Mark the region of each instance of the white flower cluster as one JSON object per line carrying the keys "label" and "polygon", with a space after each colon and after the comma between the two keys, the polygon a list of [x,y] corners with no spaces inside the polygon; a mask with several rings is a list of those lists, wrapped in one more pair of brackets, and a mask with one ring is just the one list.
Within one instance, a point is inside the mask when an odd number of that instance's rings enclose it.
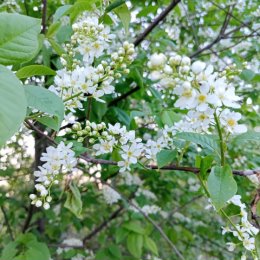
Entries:
{"label": "white flower cluster", "polygon": [[105,200],[107,204],[111,205],[119,201],[121,198],[120,194],[116,191],[107,185],[104,185],[102,188],[102,192]]}
{"label": "white flower cluster", "polygon": [[[227,202],[239,207],[240,209],[240,223],[235,225],[235,227],[223,227],[222,234],[231,233],[241,242],[237,244],[239,244],[242,244],[245,249],[251,251],[254,256],[255,252],[255,236],[258,234],[259,230],[252,225],[248,220],[248,215],[245,209],[246,205],[245,204],[241,202],[241,196],[239,195],[235,195]],[[237,245],[236,243],[229,242],[227,244],[229,251],[233,251]],[[247,259],[243,255],[243,259]]]}
{"label": "white flower cluster", "polygon": [[219,117],[222,127],[229,133],[241,133],[247,130],[246,126],[237,123],[241,118],[241,114],[237,112],[233,112],[228,108],[240,108],[239,101],[242,99],[236,95],[234,86],[228,81],[235,72],[235,67],[231,66],[221,73],[215,72],[212,65],[207,66],[203,61],[196,61],[191,64],[190,58],[186,56],[180,56],[174,52],[169,59],[163,53],[152,55],[148,63],[148,67],[152,70],[150,77],[155,80],[159,80],[159,88],[163,93],[167,92],[170,96],[176,98],[174,106],[181,109],[189,109],[187,115],[180,121],[175,124],[176,129],[182,131],[207,132],[214,123],[214,114]]}
{"label": "white flower cluster", "polygon": [[142,156],[149,160],[156,160],[156,154],[164,148],[173,148],[172,137],[175,132],[173,128],[167,126],[162,130],[162,134],[156,141],[150,140],[145,144],[143,143],[141,138],[137,138],[134,130],[127,131],[126,127],[119,124],[121,123],[117,123],[114,125],[108,124],[108,127],[104,122],[97,124],[94,122],[86,121],[86,125],[83,130],[80,123],[75,123],[72,127],[72,129],[68,129],[66,132],[72,134],[72,138],[77,139],[78,142],[83,142],[87,137],[89,142],[93,147],[94,153],[96,156],[111,153],[116,149],[120,155],[121,159],[118,163],[118,165],[120,168],[120,172],[130,171],[131,170],[130,166],[138,163],[142,157]]}
{"label": "white flower cluster", "polygon": [[[62,97],[63,101],[66,102],[66,108],[70,111],[70,115],[75,112],[75,109],[83,109],[81,102],[91,97],[101,102],[105,102],[101,98],[102,96],[115,93],[115,90],[112,82],[122,76],[122,73],[129,73],[128,65],[134,60],[134,53],[135,55],[134,45],[126,42],[114,53],[108,54],[109,44],[114,37],[115,36],[110,34],[110,27],[99,24],[97,16],[83,16],[80,20],[73,25],[73,33],[71,37],[71,42],[65,45],[66,53],[62,55],[61,61],[64,66],[64,68],[58,71],[54,79],[54,84],[49,89]],[[106,54],[107,56],[101,61],[97,62],[97,58]]]}
{"label": "white flower cluster", "polygon": [[130,170],[130,164],[136,164],[143,150],[144,146],[141,139],[135,137],[135,131],[127,131],[126,126],[121,126],[118,122],[114,125],[108,124],[108,126],[104,123],[97,124],[93,122],[86,121],[86,126],[84,130],[79,123],[73,124],[72,131],[76,132],[72,137],[80,136],[77,141],[82,142],[87,136],[89,139],[89,143],[93,144],[93,148],[95,152],[95,155],[101,155],[111,153],[114,149],[118,149],[119,153],[121,156],[122,160],[117,163],[120,168],[120,172]]}
{"label": "white flower cluster", "polygon": [[46,153],[43,153],[40,159],[44,164],[38,167],[38,170],[34,172],[35,180],[38,183],[34,186],[38,194],[30,194],[30,198],[35,206],[39,207],[43,206],[45,209],[49,209],[50,205],[49,204],[53,198],[50,195],[50,189],[53,184],[59,184],[59,174],[63,173],[67,173],[73,171],[75,166],[76,166],[77,162],[74,156],[75,154],[71,149],[72,143],[66,145],[61,141],[56,148],[51,146],[46,148]]}

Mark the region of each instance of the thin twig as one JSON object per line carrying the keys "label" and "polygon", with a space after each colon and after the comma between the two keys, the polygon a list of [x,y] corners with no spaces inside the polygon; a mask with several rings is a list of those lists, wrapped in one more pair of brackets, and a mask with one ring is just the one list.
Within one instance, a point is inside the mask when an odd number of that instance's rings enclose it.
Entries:
{"label": "thin twig", "polygon": [[6,226],[7,226],[7,230],[10,236],[11,240],[14,240],[14,238],[11,226],[9,222],[9,220],[5,209],[3,205],[1,206],[1,210],[3,214]]}
{"label": "thin twig", "polygon": [[134,45],[137,46],[144,40],[147,36],[159,23],[165,19],[167,15],[171,12],[180,1],[181,3],[181,0],[173,0],[170,4],[170,5],[165,8],[153,21],[144,31],[144,32],[139,35],[134,42]]}

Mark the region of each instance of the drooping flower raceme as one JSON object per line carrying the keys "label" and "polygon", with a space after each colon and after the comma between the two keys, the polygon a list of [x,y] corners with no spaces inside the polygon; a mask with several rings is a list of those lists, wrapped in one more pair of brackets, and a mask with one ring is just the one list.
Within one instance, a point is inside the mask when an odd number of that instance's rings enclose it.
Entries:
{"label": "drooping flower raceme", "polygon": [[155,54],[151,56],[148,66],[152,71],[150,75],[151,79],[160,80],[157,84],[158,90],[161,91],[164,97],[170,100],[175,96],[175,101],[174,106],[180,109],[188,110],[188,114],[175,124],[176,131],[181,131],[208,132],[215,123],[214,115],[220,118],[221,125],[227,133],[242,133],[247,131],[246,126],[238,123],[241,118],[241,114],[237,112],[232,112],[229,108],[240,108],[239,101],[242,99],[235,94],[235,89],[229,78],[229,74],[234,74],[240,72],[231,66],[221,72],[216,72],[212,65],[207,66],[203,61],[196,61],[191,64],[191,60],[187,57],[174,53],[168,58],[163,54]]}
{"label": "drooping flower raceme", "polygon": [[[99,23],[97,16],[89,15],[88,13],[84,15],[72,26],[73,32],[70,43],[66,44],[65,47],[66,53],[61,56],[61,63],[65,67],[58,71],[54,79],[54,83],[49,89],[58,95],[61,96],[65,103],[67,109],[70,113],[75,113],[75,109],[82,109],[82,102],[91,97],[101,102],[105,101],[100,98],[106,95],[115,93],[113,82],[124,74],[129,73],[128,65],[134,60],[135,51],[134,49],[134,45],[127,42],[124,42],[120,48],[115,52],[111,53],[110,46],[116,35],[110,34],[110,29],[109,27]],[[103,55],[107,55],[102,60],[98,61],[96,60]]]}
{"label": "drooping flower raceme", "polygon": [[59,183],[60,175],[61,174],[72,172],[78,161],[75,158],[75,153],[71,149],[72,143],[65,145],[64,142],[60,142],[57,147],[52,147],[54,146],[47,147],[46,152],[42,154],[40,160],[45,163],[37,168],[39,169],[34,172],[35,179],[36,183],[35,188],[38,194],[31,194],[30,197],[33,203],[37,208],[42,206],[46,209],[50,208],[49,204],[53,198],[50,195],[50,189],[53,184]]}

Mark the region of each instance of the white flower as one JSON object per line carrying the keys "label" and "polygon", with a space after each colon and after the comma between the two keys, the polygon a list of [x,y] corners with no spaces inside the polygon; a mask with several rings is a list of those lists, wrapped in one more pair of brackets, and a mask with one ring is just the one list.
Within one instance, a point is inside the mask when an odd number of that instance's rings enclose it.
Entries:
{"label": "white flower", "polygon": [[204,84],[205,85],[200,86],[199,92],[196,93],[196,96],[192,104],[191,103],[191,108],[194,108],[199,111],[206,111],[208,107],[209,99],[209,86]]}
{"label": "white flower", "polygon": [[150,62],[149,60],[148,65],[151,69],[156,69],[160,68],[164,66],[167,59],[165,55],[161,53],[157,53],[153,54],[150,58]]}
{"label": "white flower", "polygon": [[245,238],[243,241],[243,245],[247,250],[251,251],[255,249],[255,241],[254,237],[247,237],[249,238]]}
{"label": "white flower", "polygon": [[230,252],[234,251],[235,247],[236,249],[236,244],[232,243],[233,242],[229,242],[227,243],[226,243],[228,251],[232,251]]}
{"label": "white flower", "polygon": [[200,73],[205,69],[206,65],[204,62],[199,61],[195,61],[191,66],[191,69],[194,74],[198,74]]}
{"label": "white flower", "polygon": [[178,86],[174,89],[174,93],[180,98],[174,103],[175,107],[178,107],[183,109],[186,108],[191,108],[191,107],[194,102],[196,96],[196,92],[191,86],[190,82],[185,81],[182,85]]}
{"label": "white flower", "polygon": [[119,168],[120,166],[120,168],[119,172],[123,172],[129,170],[130,172],[130,162],[128,161],[119,161],[117,164]]}
{"label": "white flower", "polygon": [[109,141],[101,139],[100,142],[100,143],[93,145],[93,148],[96,150],[95,154],[98,155],[105,154],[113,151],[113,147],[115,143],[115,139],[113,137],[113,139]]}
{"label": "white flower", "polygon": [[102,188],[102,192],[105,200],[109,205],[111,205],[119,201],[121,198],[120,194],[110,187],[106,185],[105,184]]}
{"label": "white flower", "polygon": [[233,112],[228,109],[225,109],[221,112],[220,117],[220,121],[227,131],[231,133],[243,133],[247,131],[247,127],[244,125],[239,125],[238,122],[241,118],[241,114],[237,112]]}

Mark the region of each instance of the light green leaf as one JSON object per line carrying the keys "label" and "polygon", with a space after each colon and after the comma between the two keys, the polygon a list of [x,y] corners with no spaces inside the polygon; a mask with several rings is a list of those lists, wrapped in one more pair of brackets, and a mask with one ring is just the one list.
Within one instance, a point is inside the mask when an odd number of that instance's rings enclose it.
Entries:
{"label": "light green leaf", "polygon": [[241,78],[246,81],[249,82],[255,77],[255,74],[252,70],[246,69],[245,70],[244,69],[240,75]]}
{"label": "light green leaf", "polygon": [[170,164],[175,158],[176,160],[177,155],[177,151],[173,150],[162,150],[156,155],[158,167],[161,168],[165,166]]}
{"label": "light green leaf", "polygon": [[182,132],[175,135],[177,138],[192,142],[200,145],[204,148],[207,148],[210,152],[214,152],[220,155],[218,142],[217,141],[213,135],[209,135],[196,133],[184,132]]}
{"label": "light green leaf", "polygon": [[110,253],[111,253],[113,257],[120,260],[122,259],[122,255],[120,249],[117,245],[110,245],[108,249]]}
{"label": "light green leaf", "polygon": [[12,260],[15,256],[17,252],[18,251],[16,247],[17,247],[17,242],[11,242],[5,246],[2,252],[0,260]]}
{"label": "light green leaf", "polygon": [[41,28],[41,20],[30,17],[17,14],[4,13],[0,13],[0,63],[6,65],[10,65],[25,62],[31,60],[37,53],[39,44],[38,42],[38,38]]}
{"label": "light green leaf", "polygon": [[[64,107],[63,102],[60,97],[59,97],[55,94],[47,89],[43,88],[44,87],[30,85],[26,85],[25,88],[25,92],[27,100],[29,106],[36,109],[40,111],[54,116],[54,119],[50,121],[52,122],[50,127],[57,131],[59,130],[60,126],[64,116]],[[41,118],[37,118],[38,121],[43,123],[45,119],[43,117]]]}
{"label": "light green leaf", "polygon": [[142,235],[135,233],[130,233],[127,238],[127,247],[129,252],[135,257],[139,259],[140,259],[142,255],[143,243],[143,235]]}
{"label": "light green leaf", "polygon": [[68,209],[79,218],[81,218],[82,204],[81,195],[79,190],[75,184],[74,183],[70,183],[69,187],[69,191],[67,192],[67,196],[66,203],[65,201],[64,207]]}
{"label": "light green leaf", "polygon": [[17,132],[26,115],[26,110],[27,104],[25,95],[23,87],[20,82],[14,74],[9,70],[4,67],[5,66],[0,65],[0,147],[4,145],[7,140],[16,132]]}
{"label": "light green leaf", "polygon": [[259,260],[260,258],[260,233],[258,233],[255,238],[255,244],[256,252]]}
{"label": "light green leaf", "polygon": [[232,142],[236,144],[237,145],[242,144],[244,142],[250,141],[257,142],[255,141],[260,142],[260,132],[250,131],[248,131],[248,132],[237,135],[233,138]]}
{"label": "light green leaf", "polygon": [[61,17],[68,14],[69,13],[69,9],[73,6],[71,5],[64,5],[58,8],[53,16],[53,21],[54,23],[58,21]]}
{"label": "light green leaf", "polygon": [[181,119],[181,116],[182,115],[178,114],[172,110],[166,109],[168,110],[163,110],[160,115],[160,118],[163,124],[170,126],[172,126]]}
{"label": "light green leaf", "polygon": [[114,10],[114,11],[121,21],[126,32],[128,32],[129,28],[129,26],[131,19],[131,14],[126,4],[123,4],[121,5],[115,9]]}
{"label": "light green leaf", "polygon": [[158,249],[156,243],[149,237],[145,236],[144,239],[144,247],[151,251],[151,252],[157,256],[158,256]]}
{"label": "light green leaf", "polygon": [[46,32],[46,37],[50,38],[53,37],[58,30],[61,26],[61,22],[56,22],[52,24],[51,25],[48,29],[47,34]]}
{"label": "light green leaf", "polygon": [[229,165],[226,165],[222,167],[218,166],[213,167],[207,181],[208,190],[213,203],[217,210],[219,210],[224,207],[226,202],[236,194],[237,190],[237,186],[236,182],[233,177],[232,171]]}
{"label": "light green leaf", "polygon": [[123,224],[122,227],[128,230],[129,231],[131,231],[135,233],[141,234],[145,234],[145,230],[142,227],[139,221],[135,221],[133,220],[129,222]]}
{"label": "light green leaf", "polygon": [[16,74],[16,75],[19,79],[26,78],[34,76],[52,75],[56,75],[56,72],[48,67],[43,65],[30,65],[25,67],[24,67],[17,71]]}

